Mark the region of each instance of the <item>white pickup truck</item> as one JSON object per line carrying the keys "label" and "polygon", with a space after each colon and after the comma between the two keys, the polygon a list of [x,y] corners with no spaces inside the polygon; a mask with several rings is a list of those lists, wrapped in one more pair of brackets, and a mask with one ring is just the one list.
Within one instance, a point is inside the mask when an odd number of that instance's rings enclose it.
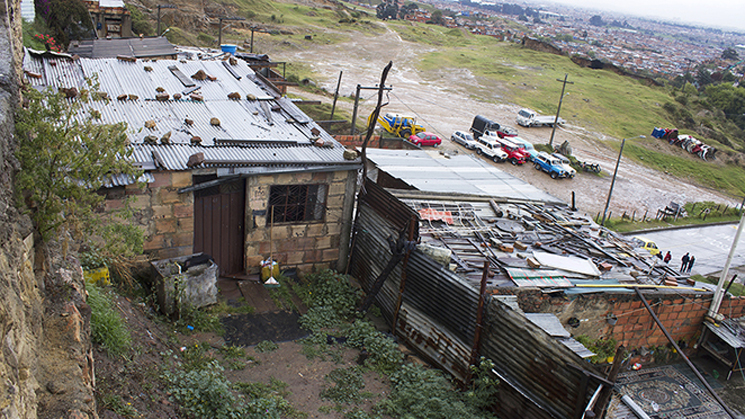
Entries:
{"label": "white pickup truck", "polygon": [[[528,109],[521,109],[518,113],[516,121],[519,125],[527,127],[531,127],[548,126],[552,127],[556,121],[556,116],[544,116],[540,115],[533,111]],[[563,124],[566,122],[562,118],[558,118],[558,126]]]}

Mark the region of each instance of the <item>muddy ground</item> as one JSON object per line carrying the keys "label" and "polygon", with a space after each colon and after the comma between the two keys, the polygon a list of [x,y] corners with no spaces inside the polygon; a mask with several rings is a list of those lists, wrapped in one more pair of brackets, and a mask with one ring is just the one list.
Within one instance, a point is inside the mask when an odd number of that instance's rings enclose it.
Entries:
{"label": "muddy ground", "polygon": [[[259,39],[256,44],[275,61],[306,64],[316,72],[315,84],[334,93],[340,72],[343,71],[339,96],[354,96],[356,86],[376,86],[388,61],[394,62],[386,83],[393,88],[387,98],[390,102],[383,111],[413,116],[429,130],[438,134],[446,140],[441,149],[451,152],[472,153],[448,140],[454,130],[468,130],[474,115],[481,114],[501,123],[519,128],[519,135],[535,144],[548,143],[552,128],[525,128],[516,126],[515,117],[521,104],[501,102],[499,85],[477,78],[466,69],[450,69],[424,73],[416,70],[417,60],[433,47],[405,42],[396,32],[389,30],[381,35],[360,36],[341,44],[325,45],[311,40],[300,44],[272,44],[269,37]],[[577,208],[594,216],[604,208],[617,158],[620,140],[571,124],[571,111],[564,109],[561,115],[570,122],[555,131],[553,144],[558,146],[565,141],[569,142],[577,159],[601,164],[603,175],[580,173],[571,180],[554,180],[530,166],[514,167],[508,164],[496,164],[499,168],[544,190],[568,203],[575,191]],[[713,190],[641,166],[622,158],[609,210],[615,216],[636,213],[639,218],[646,212],[651,216],[672,201],[679,202],[713,201],[734,205],[739,203],[739,198],[732,198]],[[374,108],[376,91],[362,90],[358,123],[363,121]],[[652,146],[670,153],[687,153],[641,132]],[[291,87],[289,93],[331,104],[333,96],[315,95]],[[339,101],[336,107],[352,111],[352,101]],[[439,156],[438,150],[432,152],[433,156]],[[484,90],[494,91],[485,95]],[[560,91],[557,86],[557,102]]]}

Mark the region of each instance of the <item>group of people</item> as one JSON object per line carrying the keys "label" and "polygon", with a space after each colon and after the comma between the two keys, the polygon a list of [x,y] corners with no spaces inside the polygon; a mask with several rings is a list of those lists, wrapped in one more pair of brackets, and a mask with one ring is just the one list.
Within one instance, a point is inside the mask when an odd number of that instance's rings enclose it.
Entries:
{"label": "group of people", "polygon": [[[688,252],[681,258],[682,263],[681,267],[679,271],[681,273],[686,274],[690,273],[693,266],[695,262],[695,257]],[[664,257],[663,257],[661,252],[656,255],[666,263],[669,263],[672,258],[671,252],[668,250]]]}
{"label": "group of people", "polygon": [[687,252],[681,259],[682,263],[679,273],[690,273],[693,266],[695,262],[695,257]]}

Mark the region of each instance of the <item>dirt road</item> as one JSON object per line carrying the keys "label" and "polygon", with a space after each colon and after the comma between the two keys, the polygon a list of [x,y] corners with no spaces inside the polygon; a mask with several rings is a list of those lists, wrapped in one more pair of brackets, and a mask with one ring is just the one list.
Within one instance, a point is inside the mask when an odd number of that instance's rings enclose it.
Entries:
{"label": "dirt road", "polygon": [[[419,122],[446,140],[441,149],[461,153],[472,153],[448,140],[454,130],[467,130],[475,114],[481,114],[501,123],[516,126],[515,117],[521,105],[513,103],[501,103],[494,82],[481,80],[465,69],[445,69],[427,73],[416,70],[416,63],[431,47],[405,42],[395,31],[389,30],[382,35],[358,37],[342,44],[324,45],[309,41],[305,44],[279,48],[274,53],[271,46],[266,47],[273,60],[307,64],[317,73],[316,83],[330,92],[334,92],[340,71],[344,71],[339,96],[353,96],[357,85],[374,87],[379,83],[382,70],[389,61],[394,62],[385,85],[393,87],[387,98],[390,102],[383,111],[415,116]],[[555,180],[529,165],[514,167],[508,164],[496,164],[499,168],[542,189],[570,204],[572,191],[576,193],[576,205],[580,210],[594,215],[604,210],[618,153],[617,148],[621,140],[569,124],[555,131],[554,146],[569,140],[574,156],[580,160],[599,163],[604,175],[580,173],[573,179]],[[626,159],[622,159],[613,192],[609,211],[616,217],[625,212],[642,217],[646,211],[651,216],[671,201],[680,202],[713,201],[735,205],[739,201],[712,190],[687,183],[672,176],[645,168]],[[551,133],[551,128],[519,128],[519,135],[535,144],[548,143]],[[359,115],[362,120],[374,109],[376,91],[362,90]],[[311,95],[299,90],[291,92],[309,98],[331,102],[328,97]],[[491,89],[495,95],[473,94],[477,88]],[[352,110],[352,104],[348,101],[339,101],[336,107]],[[492,102],[478,101],[475,97],[494,97]],[[660,141],[647,136],[646,142]]]}

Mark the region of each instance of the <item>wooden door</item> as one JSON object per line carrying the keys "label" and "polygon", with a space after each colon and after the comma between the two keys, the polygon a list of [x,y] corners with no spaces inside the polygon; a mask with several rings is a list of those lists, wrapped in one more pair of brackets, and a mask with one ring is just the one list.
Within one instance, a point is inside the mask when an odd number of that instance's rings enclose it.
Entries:
{"label": "wooden door", "polygon": [[194,252],[202,252],[211,256],[219,266],[219,276],[227,276],[244,273],[244,240],[245,180],[241,180],[201,190],[195,192],[194,227]]}

